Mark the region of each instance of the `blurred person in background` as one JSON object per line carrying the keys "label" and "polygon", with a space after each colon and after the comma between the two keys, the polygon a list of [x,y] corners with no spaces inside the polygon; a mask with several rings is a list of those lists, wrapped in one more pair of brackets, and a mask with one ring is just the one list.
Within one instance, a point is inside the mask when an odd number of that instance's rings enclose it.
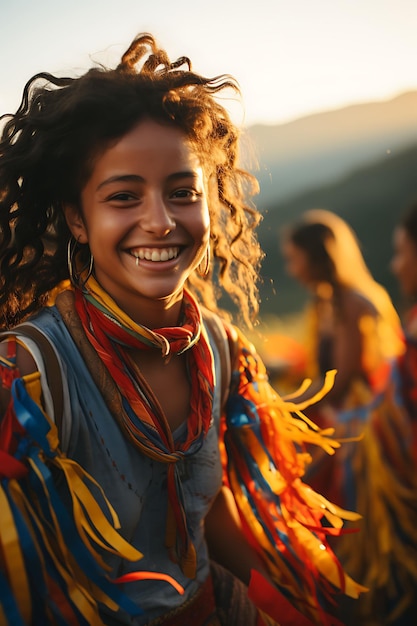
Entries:
{"label": "blurred person in background", "polygon": [[391,270],[396,277],[405,302],[405,311],[402,319],[405,337],[406,349],[400,361],[400,365],[402,388],[407,408],[412,419],[411,423],[413,432],[413,451],[414,459],[417,460],[417,199],[405,210],[394,232],[393,243],[393,254],[391,262]]}
{"label": "blurred person in background", "polygon": [[355,235],[347,223],[334,213],[318,209],[306,212],[299,223],[288,229],[283,242],[283,250],[288,274],[309,290],[313,296],[308,311],[308,373],[313,379],[331,369],[337,369],[337,374],[333,388],[326,397],[326,401],[339,409],[352,404],[352,393],[365,387],[374,390],[382,386],[386,378],[387,368],[386,361],[402,353],[403,345],[400,320],[385,289],[375,281],[366,265]]}
{"label": "blurred person in background", "polygon": [[308,306],[306,325],[307,375],[319,384],[326,371],[337,370],[333,388],[320,403],[306,413],[322,428],[334,428],[335,436],[345,441],[341,451],[331,458],[320,454],[313,454],[313,462],[307,471],[306,481],[342,506],[353,506],[363,517],[359,533],[345,537],[337,553],[350,574],[359,575],[370,590],[355,607],[348,607],[349,622],[363,625],[414,624],[414,596],[417,589],[417,580],[415,527],[417,516],[415,504],[416,482],[411,468],[410,433],[410,420],[398,392],[398,363],[404,352],[404,341],[399,317],[386,290],[375,281],[365,262],[355,233],[343,219],[329,211],[316,209],[305,212],[300,221],[286,229],[282,243],[287,272],[311,292],[311,300]]}

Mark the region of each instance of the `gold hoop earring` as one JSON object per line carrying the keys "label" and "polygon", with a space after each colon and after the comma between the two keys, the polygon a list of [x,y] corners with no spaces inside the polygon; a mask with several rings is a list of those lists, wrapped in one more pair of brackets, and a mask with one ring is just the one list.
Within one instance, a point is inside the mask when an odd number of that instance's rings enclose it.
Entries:
{"label": "gold hoop earring", "polygon": [[209,274],[211,259],[211,254],[210,245],[208,245],[205,252],[203,259],[200,262],[197,267],[197,271],[200,276],[204,278],[205,277]]}
{"label": "gold hoop earring", "polygon": [[[72,235],[68,241],[67,250],[67,262],[70,280],[73,285],[80,288],[84,287],[84,286],[91,275],[93,270],[94,258],[90,251],[90,257],[89,262],[84,264],[80,271],[76,271],[76,254],[81,250],[81,245]],[[86,272],[87,272],[85,277],[81,276]]]}

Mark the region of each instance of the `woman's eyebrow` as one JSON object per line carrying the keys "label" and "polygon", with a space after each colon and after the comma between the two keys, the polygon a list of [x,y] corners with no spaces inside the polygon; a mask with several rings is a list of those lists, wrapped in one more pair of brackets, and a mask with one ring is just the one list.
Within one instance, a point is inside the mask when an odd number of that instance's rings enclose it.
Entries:
{"label": "woman's eyebrow", "polygon": [[97,186],[97,190],[98,190],[107,185],[116,182],[144,182],[144,178],[138,175],[134,174],[127,174],[123,175],[118,175],[112,176],[108,178],[103,181]]}
{"label": "woman's eyebrow", "polygon": [[184,178],[191,178],[195,179],[199,177],[197,172],[192,170],[186,170],[188,171],[183,171],[174,173],[168,176],[168,180],[172,180]]}

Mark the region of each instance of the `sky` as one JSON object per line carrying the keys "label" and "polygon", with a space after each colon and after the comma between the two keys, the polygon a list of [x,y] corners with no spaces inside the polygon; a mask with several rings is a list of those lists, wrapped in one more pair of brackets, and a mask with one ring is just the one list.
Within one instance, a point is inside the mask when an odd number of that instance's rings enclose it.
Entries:
{"label": "sky", "polygon": [[228,104],[234,119],[243,125],[284,123],[304,116],[353,104],[389,99],[405,91],[417,89],[417,0],[250,0],[93,0],[0,0],[0,114],[15,111],[20,102],[23,86],[32,75],[41,71],[73,76],[81,74],[96,62],[113,67],[136,34],[150,31],[172,59],[185,55],[190,57],[195,71],[210,76],[226,73],[232,74],[241,85],[243,105]]}

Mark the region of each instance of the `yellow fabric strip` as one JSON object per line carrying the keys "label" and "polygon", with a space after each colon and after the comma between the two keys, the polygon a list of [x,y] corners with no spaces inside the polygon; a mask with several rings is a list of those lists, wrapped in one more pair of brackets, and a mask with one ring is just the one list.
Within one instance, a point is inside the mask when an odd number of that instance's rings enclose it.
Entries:
{"label": "yellow fabric strip", "polygon": [[[117,605],[104,593],[89,581],[85,577],[81,570],[78,567],[72,555],[62,540],[62,536],[58,538],[61,533],[58,528],[51,529],[47,532],[48,527],[32,506],[30,502],[25,497],[25,504],[31,519],[40,534],[49,554],[60,574],[63,578],[71,599],[88,622],[92,624],[98,624],[97,602],[101,602],[105,604],[112,610],[117,610]],[[53,536],[58,539],[57,546],[53,544],[48,539]],[[34,471],[39,475],[37,468],[33,466]],[[81,585],[80,581],[84,582],[85,586]],[[94,589],[94,595],[91,593]]]}
{"label": "yellow fabric strip", "polygon": [[[71,495],[74,508],[74,516],[77,527],[87,546],[86,534],[107,551],[122,556],[130,561],[136,561],[142,558],[142,553],[135,548],[118,533],[116,529],[120,528],[120,523],[117,514],[97,482],[89,475],[74,461],[62,456],[54,461],[64,472]],[[109,523],[102,510],[83,481],[83,477],[87,477],[100,490],[112,519],[113,524]],[[106,543],[102,542],[94,528],[104,538]],[[84,515],[84,510],[88,512],[88,517]]]}
{"label": "yellow fabric strip", "polygon": [[153,341],[158,338],[160,343],[163,339],[160,336],[143,326],[136,324],[117,304],[102,288],[97,282],[93,276],[91,275],[86,284],[88,289],[97,301],[100,304],[114,315],[115,319],[119,320],[125,327],[134,332]]}
{"label": "yellow fabric strip", "polygon": [[44,410],[42,404],[42,395],[41,376],[40,372],[37,371],[21,378],[24,381],[26,390],[31,398],[42,412],[50,427],[47,437],[48,442],[52,451],[58,451],[59,441],[58,430],[54,422],[52,421]]}
{"label": "yellow fabric strip", "polygon": [[315,393],[312,397],[306,400],[299,402],[292,402],[288,400],[288,396],[283,398],[286,410],[291,411],[302,411],[323,399],[326,395],[332,388],[334,384],[335,377],[337,373],[337,370],[330,370],[326,372],[326,373],[323,385],[319,391]]}
{"label": "yellow fabric strip", "polygon": [[0,554],[4,562],[5,572],[10,584],[12,592],[25,622],[29,623],[31,615],[31,599],[28,578],[19,539],[12,512],[9,505],[8,499],[2,487],[0,486],[0,521],[1,526],[0,541],[1,549]]}
{"label": "yellow fabric strip", "polygon": [[[144,556],[121,536],[116,529],[120,528],[120,523],[117,515],[98,483],[82,469],[80,465],[62,454],[57,450],[57,455],[53,461],[64,473],[72,499],[75,523],[84,543],[102,567],[106,567],[104,562],[88,541],[87,535],[100,546],[111,553],[121,555],[130,561],[137,561]],[[41,408],[41,388],[39,371],[23,378],[26,389],[34,402]],[[108,521],[100,507],[84,482],[85,478],[99,489],[112,519],[112,525]],[[52,449],[57,449],[59,441],[57,428],[44,412],[44,414],[51,427],[48,436]],[[59,528],[54,512],[51,506],[51,514],[54,518],[56,528]],[[45,494],[49,501],[49,494],[45,488]],[[32,464],[32,468],[37,472],[36,466]],[[99,537],[105,537],[105,542]],[[88,517],[84,514],[87,510]]]}
{"label": "yellow fabric strip", "polygon": [[234,470],[230,472],[230,485],[233,491],[235,499],[242,517],[246,520],[257,546],[263,553],[265,561],[268,567],[269,574],[274,582],[281,587],[285,587],[289,589],[293,598],[297,602],[307,603],[312,599],[305,596],[305,589],[302,589],[298,581],[289,568],[284,554],[279,551],[275,543],[271,544],[260,523],[254,514],[252,509],[245,496],[242,492]]}
{"label": "yellow fabric strip", "polygon": [[295,519],[293,515],[286,510],[285,506],[281,506],[281,510],[288,527],[291,528],[299,544],[306,553],[308,560],[316,566],[319,572],[337,588],[341,589],[345,586],[344,593],[350,597],[357,599],[360,593],[367,591],[367,588],[357,583],[353,580],[342,570],[337,567],[334,557],[330,556],[322,542],[308,529],[303,526]]}

